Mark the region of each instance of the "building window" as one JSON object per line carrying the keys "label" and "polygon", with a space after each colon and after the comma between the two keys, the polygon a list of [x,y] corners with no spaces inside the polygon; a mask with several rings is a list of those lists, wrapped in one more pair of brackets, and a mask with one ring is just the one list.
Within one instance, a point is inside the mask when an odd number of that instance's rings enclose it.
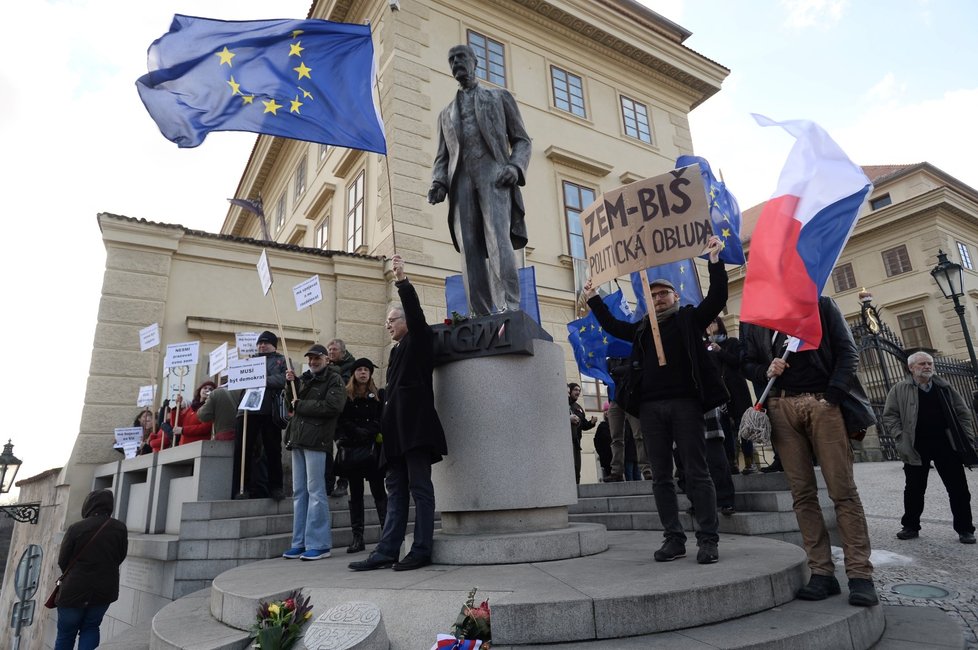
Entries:
{"label": "building window", "polygon": [[364,195],[365,171],[361,171],[347,190],[346,215],[347,234],[346,251],[352,253],[358,248],[363,245],[364,213]]}
{"label": "building window", "polygon": [[890,195],[888,193],[876,198],[870,200],[871,209],[874,210],[880,209],[887,206],[891,204],[892,202]]}
{"label": "building window", "polygon": [[580,219],[581,211],[596,200],[596,190],[567,181],[563,181],[564,209],[568,233],[570,254],[573,258],[584,259],[585,255],[584,239]]}
{"label": "building window", "polygon": [[898,322],[905,349],[918,348],[925,348],[932,349],[932,346],[923,312],[919,310],[898,316]]}
{"label": "building window", "polygon": [[836,267],[832,272],[832,276],[835,292],[840,293],[855,288],[856,284],[853,268],[851,263],[846,263]]}
{"label": "building window", "polygon": [[284,228],[286,212],[286,192],[283,192],[276,206],[275,217],[275,232],[276,234]]}
{"label": "building window", "polygon": [[970,254],[968,247],[965,243],[958,241],[957,245],[961,262],[963,267],[969,270],[974,270],[974,266]]}
{"label": "building window", "polygon": [[294,179],[294,191],[293,206],[297,205],[306,188],[306,177],[307,157],[304,155],[301,159],[297,168],[296,169]]}
{"label": "building window", "polygon": [[890,277],[911,271],[912,269],[907,248],[904,244],[881,252],[887,277]]}
{"label": "building window", "polygon": [[504,45],[476,32],[467,31],[467,44],[472,48],[478,59],[476,75],[479,79],[485,80],[502,87],[506,87],[506,79],[504,49]]}
{"label": "building window", "polygon": [[318,158],[321,163],[325,159],[327,155],[330,147],[326,144],[320,144],[318,152]]}
{"label": "building window", "polygon": [[558,108],[583,118],[586,118],[582,78],[551,65],[551,75],[554,100],[554,105]]}
{"label": "building window", "polygon": [[621,95],[620,99],[625,131],[626,135],[652,145],[652,142],[648,112],[646,105]]}
{"label": "building window", "polygon": [[329,241],[328,242],[329,226],[329,210],[327,210],[327,215],[319,225],[315,228],[315,247],[325,250],[328,249]]}

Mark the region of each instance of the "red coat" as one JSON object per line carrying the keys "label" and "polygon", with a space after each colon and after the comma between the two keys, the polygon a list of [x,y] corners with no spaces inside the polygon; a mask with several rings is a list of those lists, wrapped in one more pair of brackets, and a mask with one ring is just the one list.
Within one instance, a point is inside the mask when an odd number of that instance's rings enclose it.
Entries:
{"label": "red coat", "polygon": [[[212,423],[208,422],[204,423],[200,421],[195,410],[191,406],[181,412],[179,427],[182,427],[182,432],[179,444],[182,445],[204,440],[210,440],[212,431]],[[172,420],[173,414],[171,414],[171,424]]]}

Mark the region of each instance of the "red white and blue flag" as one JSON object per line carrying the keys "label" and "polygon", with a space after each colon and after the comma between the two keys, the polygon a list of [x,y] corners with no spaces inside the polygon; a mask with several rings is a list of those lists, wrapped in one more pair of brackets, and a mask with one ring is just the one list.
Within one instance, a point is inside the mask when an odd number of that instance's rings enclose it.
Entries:
{"label": "red white and blue flag", "polygon": [[802,349],[811,349],[819,345],[822,335],[818,307],[818,299],[856,223],[859,210],[873,186],[860,167],[851,162],[844,152],[820,126],[806,119],[776,122],[755,113],[754,118],[762,126],[780,126],[796,138],[780,176],[775,194],[765,204],[751,239],[741,312],[741,321],[759,325],[797,337],[804,342]]}

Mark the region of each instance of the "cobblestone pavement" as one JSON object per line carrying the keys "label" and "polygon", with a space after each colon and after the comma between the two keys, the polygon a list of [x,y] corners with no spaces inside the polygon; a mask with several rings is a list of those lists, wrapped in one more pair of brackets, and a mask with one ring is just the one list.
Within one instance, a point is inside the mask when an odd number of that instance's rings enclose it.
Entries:
{"label": "cobblestone pavement", "polygon": [[[953,528],[947,493],[935,469],[930,472],[920,537],[912,540],[898,540],[895,535],[901,529],[900,520],[903,510],[902,497],[904,482],[902,462],[867,462],[855,464],[855,478],[867,518],[873,550],[874,576],[881,599],[886,604],[939,607],[960,622],[968,648],[978,649],[978,545],[961,545]],[[948,591],[949,595],[942,598],[916,598],[899,594],[893,588],[910,583],[936,586]],[[978,494],[978,471],[965,471],[972,494]]]}

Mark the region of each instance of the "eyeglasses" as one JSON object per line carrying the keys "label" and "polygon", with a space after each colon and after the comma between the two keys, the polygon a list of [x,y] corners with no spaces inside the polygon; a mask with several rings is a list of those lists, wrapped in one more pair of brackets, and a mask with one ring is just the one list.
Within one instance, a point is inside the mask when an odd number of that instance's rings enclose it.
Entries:
{"label": "eyeglasses", "polygon": [[664,298],[670,294],[675,293],[671,290],[660,290],[662,291],[652,292],[651,295],[653,299],[657,299]]}
{"label": "eyeglasses", "polygon": [[392,324],[398,320],[400,320],[404,318],[404,316],[401,316],[393,318],[389,318],[385,320],[385,325],[390,325]]}

